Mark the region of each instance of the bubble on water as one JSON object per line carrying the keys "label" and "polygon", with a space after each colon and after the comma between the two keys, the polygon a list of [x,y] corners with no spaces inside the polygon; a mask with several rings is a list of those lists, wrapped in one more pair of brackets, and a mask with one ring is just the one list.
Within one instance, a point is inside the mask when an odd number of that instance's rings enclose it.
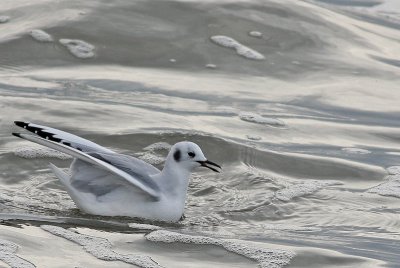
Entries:
{"label": "bubble on water", "polygon": [[235,49],[237,54],[244,57],[248,59],[257,60],[262,60],[266,58],[260,53],[246,46],[245,46],[234,39],[230,37],[221,35],[216,35],[218,36],[212,36],[210,39],[215,43],[221,46]]}
{"label": "bubble on water", "polygon": [[18,148],[17,148],[13,151],[14,155],[24,158],[30,159],[37,158],[56,158],[64,160],[69,159],[72,157],[68,155],[49,148],[43,147],[20,147]]}
{"label": "bubble on water", "polygon": [[257,31],[251,31],[250,30],[249,35],[253,37],[261,38],[263,35],[261,32]]}
{"label": "bubble on water", "polygon": [[244,121],[260,124],[268,125],[272,126],[279,127],[285,126],[285,123],[281,120],[274,118],[268,118],[261,116],[261,115],[249,112],[243,112],[239,113],[239,118]]}
{"label": "bubble on water", "polygon": [[143,230],[158,230],[163,229],[159,226],[148,224],[132,223],[128,223],[128,226],[131,228]]}
{"label": "bubble on water", "polygon": [[214,64],[208,64],[207,63],[206,68],[212,69],[216,69],[217,66]]}
{"label": "bubble on water", "polygon": [[268,249],[261,247],[253,246],[248,242],[237,240],[232,240],[215,238],[203,236],[196,236],[177,233],[164,230],[158,230],[146,235],[146,239],[150,241],[157,242],[172,243],[176,242],[192,244],[209,245],[213,245],[222,247],[227,250],[258,262],[259,267],[266,268],[266,267],[273,268],[282,267],[290,263],[290,260],[296,255],[292,252],[287,250],[275,249]]}
{"label": "bubble on water", "polygon": [[312,181],[308,181],[296,184],[290,185],[287,187],[283,189],[279,190],[275,193],[275,198],[282,201],[289,201],[293,199],[294,198],[305,196],[313,193],[328,186],[339,185],[344,184],[341,182],[332,180],[324,181],[310,180]]}
{"label": "bubble on water", "polygon": [[0,23],[5,23],[9,21],[10,19],[10,17],[8,16],[0,16]]}
{"label": "bubble on water", "polygon": [[56,226],[46,225],[42,225],[41,227],[43,230],[76,243],[82,246],[85,251],[97,258],[101,260],[110,261],[120,261],[131,264],[136,265],[140,267],[147,268],[160,268],[162,267],[148,256],[143,255],[123,254],[118,253],[111,249],[112,245],[110,241],[104,238],[86,235],[82,234]]}
{"label": "bubble on water", "polygon": [[7,264],[12,268],[33,268],[37,267],[30,262],[20,257],[15,254],[17,251],[19,247],[17,244],[11,242],[6,240],[0,239],[0,261],[1,261]]}
{"label": "bubble on water", "polygon": [[342,152],[343,151],[347,153],[356,154],[367,154],[372,153],[368,150],[359,148],[352,147],[348,147],[346,148],[342,148]]}
{"label": "bubble on water", "polygon": [[67,47],[67,48],[70,52],[72,54],[78,58],[84,59],[91,58],[95,56],[94,50],[95,48],[96,47],[84,41],[76,39],[60,39],[59,42],[63,45]]}
{"label": "bubble on water", "polygon": [[40,42],[53,42],[53,40],[52,36],[44,31],[39,29],[35,29],[30,32],[30,35],[36,40]]}

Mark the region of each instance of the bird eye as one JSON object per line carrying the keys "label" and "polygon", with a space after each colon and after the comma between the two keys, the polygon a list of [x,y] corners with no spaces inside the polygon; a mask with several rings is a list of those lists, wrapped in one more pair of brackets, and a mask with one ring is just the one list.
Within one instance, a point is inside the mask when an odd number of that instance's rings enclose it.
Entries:
{"label": "bird eye", "polygon": [[195,157],[195,153],[193,152],[189,152],[188,154],[191,158]]}

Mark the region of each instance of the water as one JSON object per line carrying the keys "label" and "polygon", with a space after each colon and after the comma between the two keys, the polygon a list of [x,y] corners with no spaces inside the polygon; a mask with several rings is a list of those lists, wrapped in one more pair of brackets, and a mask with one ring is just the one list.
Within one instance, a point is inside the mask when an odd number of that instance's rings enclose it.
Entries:
{"label": "water", "polygon": [[[9,18],[0,25],[0,267],[192,267],[350,267],[398,267],[400,239],[400,168],[400,129],[399,116],[400,8],[397,1],[245,1],[85,1],[6,1],[0,7],[0,16]],[[143,221],[139,219],[87,215],[78,210],[48,167],[49,161],[61,167],[68,167],[71,160],[66,156],[10,136],[13,120],[26,120],[58,128],[77,134],[121,153],[131,154],[162,168],[169,146],[181,140],[189,140],[199,144],[209,159],[223,165],[223,172],[219,174],[199,169],[192,175],[184,219],[176,224]],[[225,47],[211,41],[211,36],[223,36],[239,45]],[[257,60],[246,56],[249,51],[258,53]]]}

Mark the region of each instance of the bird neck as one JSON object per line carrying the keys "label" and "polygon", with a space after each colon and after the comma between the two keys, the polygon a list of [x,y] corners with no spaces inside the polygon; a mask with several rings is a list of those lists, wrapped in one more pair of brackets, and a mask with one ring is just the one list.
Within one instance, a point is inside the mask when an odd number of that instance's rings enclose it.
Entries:
{"label": "bird neck", "polygon": [[165,191],[172,197],[176,198],[180,198],[184,201],[186,198],[187,190],[189,183],[190,171],[183,167],[179,165],[174,161],[169,161],[167,160],[164,167],[160,175],[161,175],[160,182]]}

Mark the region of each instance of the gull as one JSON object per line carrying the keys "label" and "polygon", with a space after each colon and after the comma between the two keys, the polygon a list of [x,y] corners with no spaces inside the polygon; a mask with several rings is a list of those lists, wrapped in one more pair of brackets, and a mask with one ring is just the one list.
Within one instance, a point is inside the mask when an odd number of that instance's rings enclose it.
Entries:
{"label": "gull", "polygon": [[51,170],[66,188],[68,193],[76,205],[83,211],[90,214],[106,216],[124,216],[172,222],[179,221],[183,215],[190,174],[197,167],[206,167],[218,173],[221,167],[217,164],[207,160],[199,146],[192,142],[185,141],[176,143],[170,150],[167,156],[164,167],[161,171],[155,167],[141,160],[131,156],[120,154],[80,137],[57,129],[22,121],[14,121],[15,125],[35,134],[21,133],[11,133],[15,136],[50,148],[68,154],[74,158],[67,173],[50,163]]}

